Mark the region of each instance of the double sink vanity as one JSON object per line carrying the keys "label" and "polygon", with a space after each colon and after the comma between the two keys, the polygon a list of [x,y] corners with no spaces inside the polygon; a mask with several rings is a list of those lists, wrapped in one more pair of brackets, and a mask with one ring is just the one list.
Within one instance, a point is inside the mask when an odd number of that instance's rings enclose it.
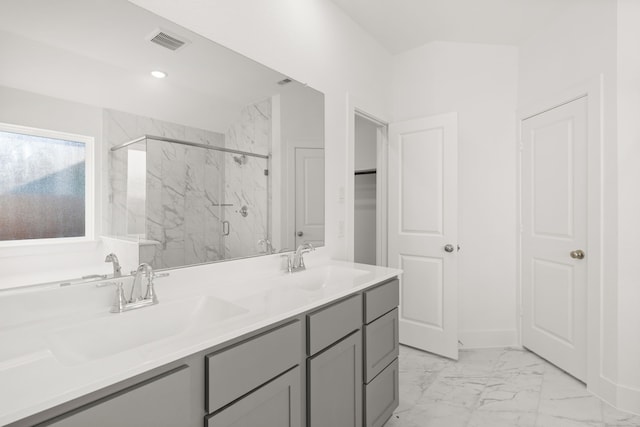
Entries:
{"label": "double sink vanity", "polygon": [[[279,426],[338,427],[383,426],[398,404],[398,270],[329,260],[321,254],[308,255],[306,270],[293,273],[283,272],[279,255],[170,270],[168,276],[156,279],[155,288],[158,304],[119,313],[110,313],[116,288],[107,281],[73,286],[2,291],[0,301],[0,426],[165,426],[170,427]],[[122,279],[128,289],[132,277]]]}
{"label": "double sink vanity", "polygon": [[[325,107],[324,94],[126,0],[67,0],[53,9],[49,0],[4,1],[0,22],[6,47],[0,77],[1,133],[22,135],[6,140],[13,160],[6,169],[16,180],[7,190],[1,242],[9,241],[8,254],[20,261],[9,277],[0,275],[1,288],[86,274],[82,279],[0,291],[0,426],[249,427],[355,427],[383,425],[398,403],[398,270],[329,260],[321,249],[303,259],[304,251],[324,245]],[[73,205],[67,192],[42,195],[31,185],[44,177],[67,177],[70,170],[84,177],[82,190],[73,179]],[[70,242],[69,250],[39,249],[39,238],[87,238],[78,246]],[[135,276],[121,276],[116,255],[106,255],[114,273],[103,277],[102,252],[120,254],[128,271],[140,264]],[[53,58],[66,58],[44,82],[31,73]],[[36,250],[25,258],[11,246],[13,241],[30,240]],[[160,63],[171,77],[159,81],[148,74]],[[51,155],[72,141],[72,155]],[[151,266],[162,271],[151,284],[141,282],[151,276]],[[276,251],[299,247],[286,261]],[[56,255],[55,271],[47,270],[49,253]],[[23,200],[29,200],[27,215],[21,213]],[[297,218],[311,218],[296,226]]]}

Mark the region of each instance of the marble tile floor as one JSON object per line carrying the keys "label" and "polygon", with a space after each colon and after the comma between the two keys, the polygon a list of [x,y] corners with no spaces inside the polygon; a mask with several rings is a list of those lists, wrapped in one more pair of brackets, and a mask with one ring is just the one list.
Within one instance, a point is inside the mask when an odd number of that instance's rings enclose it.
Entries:
{"label": "marble tile floor", "polygon": [[529,351],[515,348],[471,350],[462,350],[458,362],[406,347],[400,347],[400,404],[384,427],[572,427],[576,426],[599,427],[621,427],[640,426],[640,417],[618,411],[588,392],[583,384]]}

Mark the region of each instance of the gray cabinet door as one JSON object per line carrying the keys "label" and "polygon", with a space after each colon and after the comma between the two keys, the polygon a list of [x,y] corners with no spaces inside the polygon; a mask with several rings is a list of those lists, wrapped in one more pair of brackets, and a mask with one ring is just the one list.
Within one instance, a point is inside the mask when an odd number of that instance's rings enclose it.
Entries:
{"label": "gray cabinet door", "polygon": [[210,427],[301,427],[302,422],[300,386],[301,382],[300,375],[300,368],[296,367],[244,397],[222,410],[206,418],[205,426]]}
{"label": "gray cabinet door", "polygon": [[308,427],[362,427],[362,352],[361,348],[362,336],[360,331],[357,331],[315,356],[308,359]]}
{"label": "gray cabinet door", "polygon": [[392,415],[394,410],[398,407],[399,401],[399,384],[398,359],[396,359],[388,366],[376,377],[371,382],[365,386],[365,427],[382,427]]}
{"label": "gray cabinet door", "polygon": [[39,425],[39,426],[66,427],[171,427],[190,425],[191,378],[188,366],[184,365],[176,369],[164,374],[123,390],[119,392]]}

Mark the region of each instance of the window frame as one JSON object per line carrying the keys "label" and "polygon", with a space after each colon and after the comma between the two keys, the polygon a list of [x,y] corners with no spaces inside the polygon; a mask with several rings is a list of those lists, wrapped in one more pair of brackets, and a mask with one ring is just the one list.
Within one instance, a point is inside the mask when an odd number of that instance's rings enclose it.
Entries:
{"label": "window frame", "polygon": [[53,130],[0,122],[0,131],[47,138],[57,139],[75,142],[84,144],[85,150],[85,235],[80,237],[62,237],[38,239],[8,240],[0,241],[0,248],[32,247],[58,245],[69,243],[79,243],[94,242],[96,237],[96,168],[95,137]]}

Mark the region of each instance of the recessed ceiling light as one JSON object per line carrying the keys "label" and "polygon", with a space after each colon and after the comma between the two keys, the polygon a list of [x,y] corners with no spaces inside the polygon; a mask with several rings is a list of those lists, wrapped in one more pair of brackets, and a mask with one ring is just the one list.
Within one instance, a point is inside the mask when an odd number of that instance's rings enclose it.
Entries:
{"label": "recessed ceiling light", "polygon": [[156,78],[161,79],[167,77],[167,73],[157,70],[155,70],[151,72],[151,75]]}

